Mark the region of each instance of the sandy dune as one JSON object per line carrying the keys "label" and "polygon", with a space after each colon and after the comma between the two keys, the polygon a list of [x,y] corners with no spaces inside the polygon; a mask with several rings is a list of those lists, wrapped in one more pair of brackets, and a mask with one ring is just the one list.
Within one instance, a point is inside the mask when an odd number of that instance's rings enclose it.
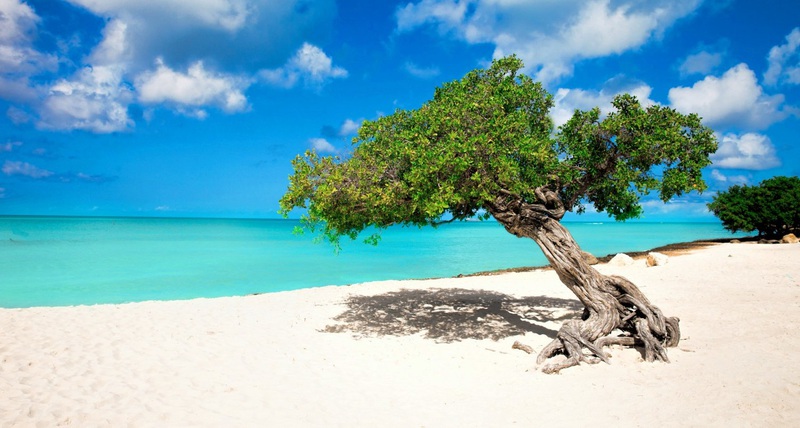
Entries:
{"label": "sandy dune", "polygon": [[548,342],[564,318],[577,316],[580,306],[551,270],[467,278],[373,283],[245,297],[76,307],[0,309],[0,426],[310,426],[375,427],[600,426],[800,426],[800,371],[796,356],[800,354],[800,245],[722,244],[671,257],[667,265],[647,268],[641,259],[630,267],[598,266],[602,272],[622,274],[638,284],[663,313],[680,317],[683,337],[679,347],[668,350],[672,364],[642,362],[638,351],[610,348],[611,364],[583,365],[549,376],[535,370],[535,357],[510,348],[516,339],[538,350]]}

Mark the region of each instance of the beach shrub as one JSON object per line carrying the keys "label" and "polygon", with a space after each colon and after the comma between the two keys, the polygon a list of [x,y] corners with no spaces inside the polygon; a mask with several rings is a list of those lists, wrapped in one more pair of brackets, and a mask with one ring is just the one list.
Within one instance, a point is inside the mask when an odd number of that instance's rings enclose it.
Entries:
{"label": "beach shrub", "polygon": [[[585,111],[576,110],[570,120],[556,130],[549,115],[555,100],[541,85],[522,73],[522,60],[514,56],[494,60],[489,68],[471,71],[462,78],[445,84],[435,90],[432,98],[416,110],[400,110],[361,125],[350,154],[344,157],[323,157],[311,151],[295,159],[288,190],[279,202],[284,215],[294,208],[304,208],[303,226],[336,245],[342,236],[356,239],[366,228],[381,230],[395,224],[419,226],[434,225],[452,221],[494,217],[510,234],[535,240],[563,282],[585,306],[583,318],[565,322],[554,341],[540,352],[537,361],[541,364],[557,354],[565,354],[568,359],[543,366],[543,372],[554,372],[584,362],[608,361],[602,347],[610,344],[641,345],[647,361],[668,360],[665,348],[677,345],[680,336],[677,318],[664,316],[633,283],[622,277],[602,275],[585,261],[581,249],[561,222],[566,211],[583,212],[587,204],[619,220],[637,217],[642,211],[639,197],[655,191],[664,202],[679,194],[706,189],[701,173],[718,145],[712,131],[694,114],[685,115],[662,105],[643,106],[633,95],[617,95],[613,100],[613,111],[604,116],[598,107]],[[366,241],[376,243],[378,235],[372,233]],[[616,328],[626,334],[609,336]]]}
{"label": "beach shrub", "polygon": [[718,193],[708,205],[709,209],[722,221],[724,227],[732,232],[743,231],[748,232],[757,231],[760,236],[778,238],[789,233],[800,233],[800,178],[796,177],[778,176],[765,180],[755,186],[739,185],[732,186],[726,191]]}

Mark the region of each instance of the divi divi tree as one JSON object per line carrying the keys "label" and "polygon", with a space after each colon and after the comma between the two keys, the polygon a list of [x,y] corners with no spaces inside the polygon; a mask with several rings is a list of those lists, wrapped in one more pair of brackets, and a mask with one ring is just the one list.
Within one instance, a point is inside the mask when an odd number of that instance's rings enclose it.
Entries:
{"label": "divi divi tree", "polygon": [[[537,362],[548,374],[584,362],[607,361],[604,345],[643,346],[646,361],[668,360],[666,347],[676,346],[680,337],[678,317],[666,317],[633,283],[623,277],[602,275],[585,261],[580,247],[560,221],[567,211],[583,212],[588,204],[620,221],[641,215],[640,196],[656,191],[663,202],[687,192],[706,188],[700,172],[717,146],[714,135],[695,114],[683,115],[670,108],[655,105],[644,108],[633,95],[618,95],[613,101],[614,111],[602,119],[599,108],[578,112],[555,132],[549,113],[554,98],[538,83],[521,73],[522,61],[514,56],[493,61],[489,69],[479,69],[436,89],[433,98],[416,110],[400,110],[376,120],[364,122],[353,142],[352,153],[345,157],[322,157],[312,151],[295,159],[287,193],[279,200],[284,216],[294,208],[306,208],[302,224],[335,244],[343,236],[355,239],[366,227],[380,229],[399,224],[422,226],[475,218],[496,219],[510,234],[535,240],[563,282],[586,307],[581,318],[564,322],[555,339],[538,354]],[[560,353],[567,357],[555,363],[547,360]],[[378,241],[373,234],[366,241]]]}

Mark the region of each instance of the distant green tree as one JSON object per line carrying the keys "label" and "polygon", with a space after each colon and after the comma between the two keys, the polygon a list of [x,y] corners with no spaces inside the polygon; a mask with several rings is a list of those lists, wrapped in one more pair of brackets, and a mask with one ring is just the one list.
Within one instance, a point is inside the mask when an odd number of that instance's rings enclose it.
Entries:
{"label": "distant green tree", "polygon": [[[287,193],[279,201],[285,216],[294,208],[308,209],[302,218],[306,227],[335,244],[343,235],[354,239],[368,227],[385,228],[396,224],[424,226],[477,217],[494,217],[510,234],[535,240],[563,282],[586,306],[583,318],[566,322],[553,342],[541,351],[537,360],[540,365],[556,354],[566,354],[568,360],[543,367],[544,372],[555,372],[575,364],[608,360],[601,347],[609,344],[644,345],[646,360],[667,360],[665,347],[676,345],[679,339],[678,318],[665,318],[634,284],[622,277],[601,275],[584,260],[584,255],[570,233],[559,223],[566,211],[582,212],[587,203],[621,221],[641,215],[640,196],[655,190],[664,202],[683,193],[706,188],[700,170],[710,164],[709,156],[717,147],[712,131],[703,125],[697,114],[684,115],[664,106],[643,107],[632,95],[618,95],[613,101],[614,111],[602,119],[599,108],[578,112],[555,133],[548,113],[554,98],[528,76],[520,73],[523,63],[515,56],[495,60],[489,69],[478,69],[435,90],[433,98],[416,110],[401,110],[362,125],[349,158],[321,157],[312,151],[296,158]],[[615,328],[629,335],[608,337]]]}
{"label": "distant green tree", "polygon": [[777,176],[763,181],[756,186],[736,185],[731,187],[726,191],[718,193],[708,205],[709,209],[722,221],[725,228],[733,232],[742,231],[748,232],[757,231],[760,236],[769,237],[780,237],[788,233],[800,233],[800,178],[796,177]]}

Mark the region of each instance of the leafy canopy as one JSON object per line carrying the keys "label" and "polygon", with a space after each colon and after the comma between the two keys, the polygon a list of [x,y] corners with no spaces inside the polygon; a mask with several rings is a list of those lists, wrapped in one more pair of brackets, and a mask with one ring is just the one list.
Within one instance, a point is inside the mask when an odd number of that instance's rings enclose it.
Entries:
{"label": "leafy canopy", "polygon": [[612,101],[616,110],[602,120],[599,108],[578,112],[555,133],[549,114],[554,98],[538,83],[520,72],[524,64],[515,56],[494,60],[489,69],[477,69],[436,89],[433,98],[416,110],[402,110],[363,124],[354,140],[352,153],[348,158],[322,157],[312,151],[296,158],[287,193],[279,200],[284,215],[294,208],[307,208],[303,223],[312,230],[319,228],[325,238],[336,243],[341,235],[354,238],[367,227],[384,228],[394,224],[417,225],[438,224],[447,215],[452,221],[487,215],[484,206],[500,195],[511,195],[530,203],[538,203],[535,190],[544,186],[558,193],[567,210],[583,211],[585,202],[621,221],[641,214],[639,196],[656,190],[663,201],[692,190],[702,191],[705,187],[700,170],[710,163],[708,155],[717,149],[712,131],[702,125],[698,115],[684,115],[661,105],[643,108],[633,95],[619,95]]}
{"label": "leafy canopy", "polygon": [[756,186],[733,186],[726,191],[718,194],[708,206],[717,217],[722,221],[725,228],[733,232],[742,231],[758,231],[759,235],[766,236],[779,236],[787,233],[800,231],[800,178],[794,177],[777,176],[763,181]]}

